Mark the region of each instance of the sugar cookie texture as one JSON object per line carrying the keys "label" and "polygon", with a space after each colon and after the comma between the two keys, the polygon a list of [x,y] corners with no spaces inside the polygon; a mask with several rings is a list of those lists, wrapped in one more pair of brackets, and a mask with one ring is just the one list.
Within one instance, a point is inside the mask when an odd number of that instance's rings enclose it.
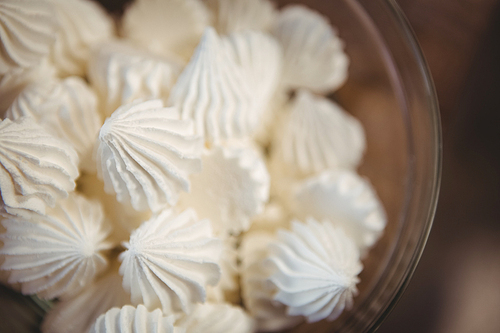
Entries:
{"label": "sugar cookie texture", "polygon": [[335,319],[353,307],[363,263],[383,232],[388,220],[373,183],[356,172],[368,147],[363,126],[335,94],[348,80],[349,48],[325,16],[304,6],[290,5],[280,9],[270,0],[136,0],[124,8],[123,18],[112,17],[94,0],[5,0],[0,2],[0,221],[0,282],[26,295],[54,301],[40,327],[43,333],[131,332],[240,333],[287,330],[309,322]]}

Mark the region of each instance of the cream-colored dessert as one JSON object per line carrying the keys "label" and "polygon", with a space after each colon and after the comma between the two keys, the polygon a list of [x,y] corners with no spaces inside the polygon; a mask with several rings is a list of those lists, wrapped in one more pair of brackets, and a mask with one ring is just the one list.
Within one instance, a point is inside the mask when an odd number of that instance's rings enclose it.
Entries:
{"label": "cream-colored dessert", "polygon": [[123,244],[127,250],[120,254],[120,273],[123,277],[123,288],[131,293],[131,300],[133,304],[143,304],[149,309],[162,308],[165,313],[171,313],[175,311],[190,312],[195,304],[206,300],[206,287],[216,285],[221,276],[219,261],[222,245],[219,239],[213,237],[211,225],[209,220],[199,220],[193,210],[187,210],[177,215],[171,210],[164,210],[144,223],[131,234],[130,241]]}
{"label": "cream-colored dessert", "polygon": [[71,144],[79,156],[81,170],[94,173],[96,169],[92,158],[93,150],[102,121],[97,108],[98,104],[96,95],[81,77],[72,76],[63,80],[47,78],[33,83],[26,87],[14,101],[6,113],[6,117],[13,120],[23,117],[32,117],[37,123],[42,125],[48,132]]}
{"label": "cream-colored dessert", "polygon": [[182,69],[182,64],[174,60],[154,55],[141,49],[125,43],[116,41],[99,45],[95,50],[90,58],[88,72],[89,80],[100,97],[102,111],[108,117],[121,105],[130,103],[138,99],[148,100],[157,99],[167,100],[171,89]]}
{"label": "cream-colored dessert", "polygon": [[114,36],[114,21],[94,2],[87,0],[8,0],[0,3],[1,50],[0,59],[0,112],[7,117],[0,124],[0,281],[31,295],[56,301],[40,327],[44,333],[75,332],[225,332],[244,333],[290,329],[304,321],[333,320],[352,306],[362,262],[381,235],[387,222],[383,206],[370,182],[357,173],[366,145],[362,124],[326,95],[336,91],[346,81],[349,61],[341,39],[325,17],[303,6],[290,6],[280,10],[269,0],[135,0],[118,23],[122,37]]}
{"label": "cream-colored dessert", "polygon": [[347,72],[349,60],[344,51],[344,44],[326,18],[302,5],[290,5],[281,11],[273,28],[272,32],[282,45],[284,54],[283,84],[290,88],[305,88],[317,93],[327,93],[335,90],[341,86],[347,78]]}
{"label": "cream-colored dessert", "polygon": [[201,158],[202,142],[200,137],[194,135],[192,122],[188,120],[179,120],[177,107],[164,108],[161,100],[151,100],[144,102],[137,102],[121,106],[106,120],[99,133],[97,153],[98,175],[104,181],[106,193],[116,193],[118,201],[131,204],[133,208],[139,211],[148,210],[157,211],[166,206],[176,204],[180,191],[189,191],[189,175],[201,169]]}
{"label": "cream-colored dessert", "polygon": [[112,244],[106,241],[110,230],[105,223],[102,207],[99,202],[90,201],[80,195],[72,194],[66,199],[61,201],[53,208],[48,208],[46,214],[32,213],[25,217],[17,216],[6,219],[2,222],[7,231],[2,240],[4,244],[0,252],[6,259],[0,268],[10,272],[9,283],[21,283],[23,294],[36,294],[43,299],[51,299],[75,294],[92,283],[93,279],[107,267],[108,262],[103,252],[111,248]]}
{"label": "cream-colored dessert", "polygon": [[0,122],[0,161],[1,165],[0,172],[0,189],[2,200],[1,207],[3,211],[15,214],[12,210],[23,209],[44,213],[46,206],[54,207],[59,199],[64,199],[75,187],[75,180],[78,175],[78,156],[75,150],[68,144],[50,135],[30,117],[22,117],[14,121],[7,119]]}
{"label": "cream-colored dessert", "polygon": [[94,325],[89,332],[93,333],[174,333],[174,328],[171,322],[170,318],[164,316],[160,309],[149,312],[146,307],[141,304],[136,307],[137,308],[127,305],[121,308],[113,308],[109,310],[104,314],[98,317]]}
{"label": "cream-colored dessert", "polygon": [[3,0],[0,4],[0,75],[3,75],[14,69],[35,67],[41,62],[43,58],[47,57],[56,39],[56,32],[59,31],[59,21],[54,20],[55,11],[52,5],[48,1],[28,0]]}

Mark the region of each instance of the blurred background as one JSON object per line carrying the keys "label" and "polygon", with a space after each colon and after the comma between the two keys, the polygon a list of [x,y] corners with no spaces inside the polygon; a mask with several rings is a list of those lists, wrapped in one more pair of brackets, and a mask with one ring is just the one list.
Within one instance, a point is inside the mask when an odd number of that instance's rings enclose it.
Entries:
{"label": "blurred background", "polygon": [[399,0],[399,4],[412,26],[419,41],[433,76],[439,100],[442,122],[444,149],[441,192],[435,221],[427,246],[413,278],[399,303],[379,329],[379,333],[400,332],[456,333],[475,332],[500,332],[500,0]]}

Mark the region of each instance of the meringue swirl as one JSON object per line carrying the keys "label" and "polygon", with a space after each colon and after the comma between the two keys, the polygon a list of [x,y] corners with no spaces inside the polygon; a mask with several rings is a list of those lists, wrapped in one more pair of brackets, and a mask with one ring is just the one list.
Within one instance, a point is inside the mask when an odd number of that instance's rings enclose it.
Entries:
{"label": "meringue swirl", "polygon": [[75,189],[75,180],[78,176],[78,155],[72,147],[64,142],[50,135],[29,117],[23,117],[13,121],[6,119],[0,122],[0,189],[2,201],[2,209],[19,208],[31,210],[41,213],[45,212],[46,205],[54,207],[58,199],[66,198],[69,192]]}
{"label": "meringue swirl", "polygon": [[209,220],[198,220],[193,210],[187,210],[178,215],[170,210],[164,210],[144,223],[131,234],[130,241],[123,244],[127,250],[119,255],[119,260],[123,262],[120,267],[120,273],[123,277],[123,287],[131,293],[132,304],[143,304],[150,310],[161,307],[166,314],[175,311],[190,312],[194,303],[206,301],[206,285],[216,285],[220,278],[220,268],[218,264],[222,246],[220,240],[212,236],[212,229]]}
{"label": "meringue swirl", "polygon": [[0,75],[7,73],[10,69],[32,67],[38,65],[42,59],[48,55],[52,46],[55,42],[56,38],[56,33],[59,29],[59,23],[55,18],[55,14],[53,6],[48,1],[30,0],[1,0],[0,5]]}
{"label": "meringue swirl", "polygon": [[155,211],[169,205],[175,205],[180,191],[189,191],[190,182],[188,176],[201,169],[201,162],[202,140],[193,134],[192,122],[188,120],[178,120],[178,111],[175,107],[165,108],[160,100],[152,100],[124,105],[114,112],[105,122],[100,131],[97,153],[98,175],[104,181],[106,193],[116,193],[118,201],[125,204],[130,203],[134,209],[141,211],[149,209]]}

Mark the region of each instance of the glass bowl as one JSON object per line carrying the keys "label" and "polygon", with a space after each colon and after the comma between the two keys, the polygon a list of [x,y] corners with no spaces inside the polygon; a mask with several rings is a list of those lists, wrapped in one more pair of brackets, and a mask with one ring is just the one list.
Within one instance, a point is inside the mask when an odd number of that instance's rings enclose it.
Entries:
{"label": "glass bowl", "polygon": [[[331,96],[363,123],[367,138],[367,152],[359,171],[372,182],[387,211],[388,221],[385,233],[363,262],[364,266],[353,309],[345,312],[335,321],[300,325],[291,332],[361,332],[374,331],[390,312],[405,289],[418,263],[430,231],[438,197],[441,161],[441,138],[438,108],[432,81],[424,59],[409,25],[395,2],[390,0],[308,0],[296,1],[276,0],[280,7],[289,3],[302,3],[326,15],[337,29],[346,46],[346,51],[351,58],[349,80],[341,89]],[[21,296],[0,286],[0,306],[2,317],[0,331],[21,332],[36,331],[47,305],[30,298]],[[118,8],[126,1],[120,0],[113,1],[101,0],[109,8]]]}

